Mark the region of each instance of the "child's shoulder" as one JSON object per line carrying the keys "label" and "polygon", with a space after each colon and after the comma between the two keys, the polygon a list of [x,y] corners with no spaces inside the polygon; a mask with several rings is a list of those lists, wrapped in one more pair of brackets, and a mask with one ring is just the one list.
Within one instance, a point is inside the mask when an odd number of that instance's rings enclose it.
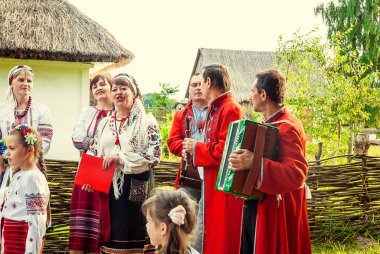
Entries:
{"label": "child's shoulder", "polygon": [[28,170],[21,172],[17,172],[22,174],[21,175],[21,176],[24,182],[28,183],[29,182],[33,182],[42,183],[47,182],[45,177],[43,173],[38,169],[30,169],[32,170]]}

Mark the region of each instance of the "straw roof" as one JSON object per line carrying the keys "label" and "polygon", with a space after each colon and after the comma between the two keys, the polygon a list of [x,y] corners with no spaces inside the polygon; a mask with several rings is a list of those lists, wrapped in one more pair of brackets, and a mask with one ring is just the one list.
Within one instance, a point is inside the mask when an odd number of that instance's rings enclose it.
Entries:
{"label": "straw roof", "polygon": [[[209,64],[218,63],[225,65],[229,68],[232,83],[231,88],[231,92],[237,101],[241,102],[249,100],[250,96],[250,91],[257,72],[266,69],[271,68],[275,58],[274,52],[247,51],[239,50],[209,49],[205,48],[199,48],[190,78],[194,73],[201,72],[204,67]],[[186,93],[186,97],[188,97],[188,90]]]}
{"label": "straw roof", "polygon": [[125,65],[134,57],[133,53],[129,51],[119,44],[113,36],[104,28],[78,10],[76,7],[64,0],[0,0],[0,57],[23,59],[34,59],[79,62],[113,62],[119,65]]}

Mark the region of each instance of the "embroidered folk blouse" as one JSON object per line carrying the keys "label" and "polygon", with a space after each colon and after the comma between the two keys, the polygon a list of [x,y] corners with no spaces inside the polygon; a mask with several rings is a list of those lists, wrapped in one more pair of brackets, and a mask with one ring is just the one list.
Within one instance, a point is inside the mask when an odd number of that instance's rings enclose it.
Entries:
{"label": "embroidered folk blouse", "polygon": [[[147,130],[140,130],[147,132],[148,146],[137,152],[133,150],[130,144],[130,140],[127,135],[127,131],[121,131],[119,134],[120,146],[115,144],[115,138],[113,133],[109,126],[110,116],[99,125],[98,135],[94,144],[97,144],[96,151],[98,157],[105,157],[110,154],[117,154],[119,157],[119,164],[117,168],[125,174],[138,174],[146,171],[152,168],[158,164],[160,159],[162,142],[158,125],[155,120],[147,126]],[[119,129],[120,121],[116,121],[118,127]],[[126,124],[121,128],[127,129]]]}
{"label": "embroidered folk blouse", "polygon": [[25,253],[39,253],[42,243],[43,237],[46,233],[47,219],[47,210],[50,194],[47,181],[44,175],[37,169],[31,169],[33,170],[21,171],[14,174],[12,181],[9,187],[2,212],[2,217],[10,220],[19,221],[24,221],[28,223],[28,229]]}
{"label": "embroidered folk blouse", "polygon": [[105,117],[111,114],[111,110],[99,110],[93,106],[89,106],[91,107],[84,108],[81,114],[77,123],[74,128],[72,139],[74,145],[78,150],[83,151],[87,151],[89,148],[89,143],[90,139],[94,138],[98,126],[100,121]]}
{"label": "embroidered folk blouse", "polygon": [[48,153],[53,134],[52,122],[51,118],[51,114],[48,108],[44,105],[38,103],[32,102],[32,103],[26,115],[20,119],[16,119],[14,118],[10,119],[5,113],[9,110],[8,106],[3,103],[0,107],[0,139],[6,138],[11,130],[18,125],[23,124],[27,124],[31,126],[41,135],[43,151],[44,155]]}

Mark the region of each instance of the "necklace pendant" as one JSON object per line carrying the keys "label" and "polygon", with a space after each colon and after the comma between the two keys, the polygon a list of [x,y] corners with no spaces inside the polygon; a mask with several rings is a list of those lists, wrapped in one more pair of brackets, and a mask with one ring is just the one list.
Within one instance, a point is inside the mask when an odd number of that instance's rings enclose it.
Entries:
{"label": "necklace pendant", "polygon": [[115,145],[119,145],[119,138],[116,138],[115,141]]}

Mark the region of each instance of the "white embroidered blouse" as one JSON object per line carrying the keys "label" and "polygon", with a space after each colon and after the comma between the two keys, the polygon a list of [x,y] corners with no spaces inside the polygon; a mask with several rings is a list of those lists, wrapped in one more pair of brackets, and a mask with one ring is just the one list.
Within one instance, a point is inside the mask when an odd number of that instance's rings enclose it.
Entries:
{"label": "white embroidered blouse", "polygon": [[31,169],[33,170],[20,171],[14,174],[5,200],[2,212],[2,217],[8,219],[18,221],[23,221],[27,222],[29,227],[28,229],[25,253],[39,253],[42,243],[43,237],[46,233],[47,219],[47,211],[50,193],[47,181],[44,175],[37,169]]}
{"label": "white embroidered blouse", "polygon": [[26,115],[20,119],[10,118],[11,117],[6,114],[10,111],[14,112],[14,109],[9,109],[9,105],[2,103],[0,106],[0,139],[6,138],[11,130],[13,128],[21,124],[27,124],[32,126],[41,136],[42,140],[42,144],[44,155],[48,153],[53,134],[52,122],[51,118],[51,114],[48,108],[44,105],[38,103],[32,102],[30,107]]}
{"label": "white embroidered blouse", "polygon": [[84,108],[81,113],[78,121],[74,128],[72,136],[72,140],[74,145],[78,150],[83,151],[87,151],[89,148],[89,143],[90,139],[95,137],[95,134],[100,121],[105,117],[110,115],[112,111],[110,110],[99,110],[93,106],[89,106],[91,107]]}
{"label": "white embroidered blouse", "polygon": [[[115,197],[118,198],[121,193],[123,182],[121,181],[123,174],[138,174],[154,168],[160,161],[162,141],[158,125],[155,118],[151,115],[146,115],[141,103],[138,99],[132,108],[129,118],[124,122],[117,121],[114,115],[104,118],[100,123],[96,134],[94,143],[90,150],[98,157],[104,158],[111,154],[117,154],[120,158],[113,178]],[[116,142],[115,131],[119,141],[119,144],[114,143]],[[143,134],[144,140],[139,140],[142,138],[137,134]]]}

